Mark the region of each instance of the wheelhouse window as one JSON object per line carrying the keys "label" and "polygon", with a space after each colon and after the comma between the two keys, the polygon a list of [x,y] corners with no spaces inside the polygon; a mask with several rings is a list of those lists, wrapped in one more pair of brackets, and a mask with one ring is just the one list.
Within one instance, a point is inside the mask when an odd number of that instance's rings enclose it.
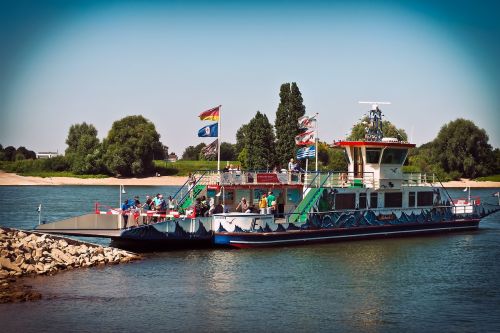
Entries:
{"label": "wheelhouse window", "polygon": [[402,207],[402,193],[400,192],[396,192],[394,193],[385,193],[385,198],[384,196],[385,203],[385,207],[390,208],[398,208]]}
{"label": "wheelhouse window", "polygon": [[367,206],[367,194],[365,193],[360,193],[359,196],[359,208],[361,209],[365,209]]}
{"label": "wheelhouse window", "polygon": [[417,206],[432,206],[433,204],[433,193],[432,191],[429,191],[425,192],[418,192],[417,195]]}
{"label": "wheelhouse window", "polygon": [[377,164],[379,163],[381,153],[382,149],[380,148],[367,148],[366,151],[366,163]]}
{"label": "wheelhouse window", "polygon": [[397,164],[402,165],[406,157],[408,149],[398,149],[388,148],[383,151],[383,153],[381,163],[384,164]]}
{"label": "wheelhouse window", "polygon": [[355,209],[355,204],[356,194],[354,193],[339,193],[341,194],[336,194],[335,199],[335,210],[350,209]]}
{"label": "wheelhouse window", "polygon": [[378,206],[378,193],[371,193],[370,196],[370,208],[377,208]]}
{"label": "wheelhouse window", "polygon": [[411,191],[413,192],[408,192],[408,207],[415,207],[415,192]]}

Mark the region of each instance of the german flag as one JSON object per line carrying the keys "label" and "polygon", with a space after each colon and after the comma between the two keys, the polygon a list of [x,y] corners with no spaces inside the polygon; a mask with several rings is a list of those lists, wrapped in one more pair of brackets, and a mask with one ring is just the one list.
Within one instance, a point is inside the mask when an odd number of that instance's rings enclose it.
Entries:
{"label": "german flag", "polygon": [[220,115],[219,114],[220,109],[220,105],[218,106],[203,112],[199,115],[200,120],[206,120],[215,121],[219,120]]}

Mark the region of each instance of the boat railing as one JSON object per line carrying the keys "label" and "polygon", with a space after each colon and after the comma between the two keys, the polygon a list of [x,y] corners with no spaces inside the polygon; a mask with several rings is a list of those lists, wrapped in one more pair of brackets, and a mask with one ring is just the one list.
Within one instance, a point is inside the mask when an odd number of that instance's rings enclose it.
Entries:
{"label": "boat railing", "polygon": [[[203,180],[207,172],[208,171],[200,171],[192,173],[192,178],[188,178],[188,179],[181,188],[177,191],[173,197],[177,201],[179,206],[189,197],[191,192],[195,189],[196,185],[204,185],[199,183],[204,181]],[[180,201],[176,199],[177,196],[181,197]],[[183,194],[183,190],[185,190],[185,193]]]}
{"label": "boat railing", "polygon": [[402,185],[405,186],[428,186],[433,184],[437,182],[437,179],[434,173],[427,175],[429,174],[423,173],[403,173],[403,180]]}
{"label": "boat railing", "polygon": [[[290,172],[284,170],[280,172],[271,172],[267,170],[248,170],[242,171],[238,170],[226,172],[220,172],[213,170],[201,170],[193,173],[196,180],[195,185],[217,185],[221,186],[236,185],[262,184],[275,185],[281,184],[294,185],[302,185],[306,188],[333,187],[355,187],[372,188],[376,187],[376,180],[373,172],[365,172],[361,173],[338,171],[319,171],[297,172]],[[190,180],[188,179],[175,194],[174,197],[179,203],[184,199],[189,192],[190,186]],[[181,197],[180,201],[177,197]]]}

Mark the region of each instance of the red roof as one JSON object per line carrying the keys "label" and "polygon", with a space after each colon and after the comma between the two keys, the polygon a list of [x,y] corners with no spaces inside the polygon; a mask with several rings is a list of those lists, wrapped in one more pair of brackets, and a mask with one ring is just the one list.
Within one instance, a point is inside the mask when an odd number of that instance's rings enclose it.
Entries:
{"label": "red roof", "polygon": [[412,148],[416,146],[415,144],[400,142],[392,142],[372,141],[340,141],[338,142],[334,142],[333,146],[342,147],[360,146],[373,147],[385,147],[406,148]]}

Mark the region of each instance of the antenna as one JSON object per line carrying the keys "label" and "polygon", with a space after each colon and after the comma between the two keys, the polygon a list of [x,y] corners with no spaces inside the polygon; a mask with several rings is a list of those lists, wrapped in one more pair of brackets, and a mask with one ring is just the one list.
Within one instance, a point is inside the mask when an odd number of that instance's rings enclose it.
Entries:
{"label": "antenna", "polygon": [[363,101],[359,101],[358,104],[371,104],[372,106],[369,115],[369,123],[367,124],[365,138],[366,141],[382,141],[383,136],[382,125],[382,112],[379,107],[379,105],[390,105],[392,102],[379,102]]}

